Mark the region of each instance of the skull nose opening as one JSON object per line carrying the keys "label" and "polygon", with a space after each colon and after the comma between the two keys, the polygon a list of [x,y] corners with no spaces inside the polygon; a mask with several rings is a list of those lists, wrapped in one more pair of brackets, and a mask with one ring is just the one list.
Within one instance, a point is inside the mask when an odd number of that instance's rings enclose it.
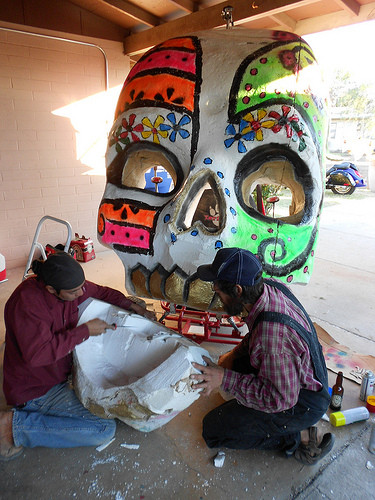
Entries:
{"label": "skull nose opening", "polygon": [[211,176],[203,176],[195,181],[188,192],[188,194],[183,203],[176,221],[176,226],[178,231],[185,231],[195,227],[202,229],[206,232],[212,234],[222,231],[225,224],[225,205],[216,183]]}

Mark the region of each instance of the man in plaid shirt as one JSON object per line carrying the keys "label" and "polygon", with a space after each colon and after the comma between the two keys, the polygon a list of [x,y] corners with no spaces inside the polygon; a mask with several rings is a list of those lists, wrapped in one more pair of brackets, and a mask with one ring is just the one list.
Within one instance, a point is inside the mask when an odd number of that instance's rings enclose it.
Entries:
{"label": "man in plaid shirt", "polygon": [[197,274],[202,281],[213,281],[213,290],[219,295],[228,315],[244,315],[249,331],[241,343],[228,353],[220,357],[218,366],[205,357],[207,366],[192,363],[202,373],[190,376],[197,381],[196,387],[208,396],[214,389],[220,388],[231,395],[232,399],[207,414],[203,422],[203,437],[209,447],[225,447],[239,449],[265,449],[280,450],[302,462],[309,465],[316,463],[332,449],[334,437],[330,432],[320,437],[315,425],[328,408],[329,400],[327,371],[321,348],[313,324],[303,307],[286,286],[278,281],[262,279],[262,264],[251,251],[235,248],[220,249],[212,264],[198,267]]}

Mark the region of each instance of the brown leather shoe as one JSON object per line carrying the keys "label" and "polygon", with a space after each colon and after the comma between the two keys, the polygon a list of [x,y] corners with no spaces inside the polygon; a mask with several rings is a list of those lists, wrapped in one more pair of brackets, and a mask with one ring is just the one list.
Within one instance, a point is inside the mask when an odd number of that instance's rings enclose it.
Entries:
{"label": "brown leather shoe", "polygon": [[14,446],[13,436],[12,431],[12,424],[13,412],[8,410],[4,411],[0,411],[0,461],[8,461],[13,459],[20,455],[23,451],[23,446],[18,447]]}

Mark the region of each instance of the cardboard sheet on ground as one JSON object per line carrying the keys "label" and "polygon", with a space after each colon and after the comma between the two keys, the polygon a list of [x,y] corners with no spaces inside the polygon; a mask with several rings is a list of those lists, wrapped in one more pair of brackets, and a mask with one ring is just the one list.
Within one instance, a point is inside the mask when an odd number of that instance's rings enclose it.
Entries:
{"label": "cardboard sheet on ground", "polygon": [[199,398],[199,391],[193,389],[189,375],[196,371],[190,362],[194,361],[203,364],[202,355],[210,356],[208,352],[190,340],[160,324],[106,303],[95,299],[87,301],[81,307],[79,325],[95,318],[99,318],[110,324],[116,323],[117,330],[108,330],[102,335],[90,338],[75,348],[74,355],[75,374],[74,384],[77,395],[84,406],[93,413],[103,417],[118,418],[134,428],[147,432],[162,426]]}
{"label": "cardboard sheet on ground", "polygon": [[345,378],[349,379],[361,384],[363,373],[367,370],[371,370],[375,373],[375,357],[370,355],[361,354],[353,352],[349,348],[338,343],[330,334],[317,324],[314,323],[318,336],[320,342],[322,346],[327,368],[336,373],[339,371],[343,372]]}

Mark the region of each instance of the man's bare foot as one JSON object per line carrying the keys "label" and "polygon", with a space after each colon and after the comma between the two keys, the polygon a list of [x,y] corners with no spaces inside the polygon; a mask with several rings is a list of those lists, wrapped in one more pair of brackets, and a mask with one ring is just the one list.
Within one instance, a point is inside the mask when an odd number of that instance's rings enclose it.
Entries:
{"label": "man's bare foot", "polygon": [[[309,430],[311,428],[306,428],[308,429],[303,430],[300,432],[301,436],[301,443],[305,445],[307,445],[309,442],[310,435]],[[317,441],[318,445],[321,441],[322,439],[322,434],[320,430],[318,428],[316,433],[317,437]]]}
{"label": "man's bare foot", "polygon": [[17,448],[14,444],[12,430],[12,424],[13,412],[8,410],[0,411],[0,461],[6,461],[15,458],[20,455],[23,449],[22,446]]}

